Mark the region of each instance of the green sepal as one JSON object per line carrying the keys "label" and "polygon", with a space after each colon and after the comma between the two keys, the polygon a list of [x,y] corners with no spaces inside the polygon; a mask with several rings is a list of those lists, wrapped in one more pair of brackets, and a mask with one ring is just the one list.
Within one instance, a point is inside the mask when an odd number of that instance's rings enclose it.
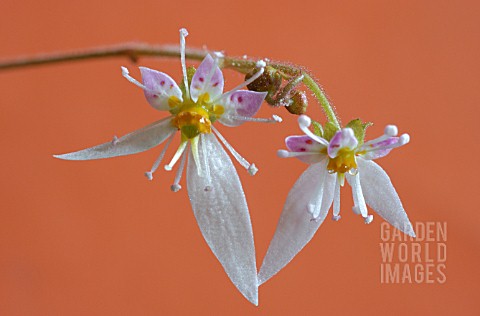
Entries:
{"label": "green sepal", "polygon": [[328,141],[330,141],[339,129],[337,127],[334,123],[330,122],[326,122],[323,131],[323,138],[327,140]]}
{"label": "green sepal", "polygon": [[323,138],[323,134],[324,134],[322,126],[319,122],[312,120],[312,125],[313,133],[318,136]]}
{"label": "green sepal", "polygon": [[351,121],[345,126],[352,129],[356,138],[358,139],[359,145],[363,144],[365,138],[366,130],[369,126],[373,125],[373,123],[369,122],[362,123],[360,119],[355,119]]}

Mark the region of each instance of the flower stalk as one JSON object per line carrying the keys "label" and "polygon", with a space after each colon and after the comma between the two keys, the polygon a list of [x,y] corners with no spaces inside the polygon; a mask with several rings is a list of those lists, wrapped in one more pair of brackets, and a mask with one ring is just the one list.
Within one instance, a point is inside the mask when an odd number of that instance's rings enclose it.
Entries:
{"label": "flower stalk", "polygon": [[[0,61],[0,71],[35,66],[82,60],[117,57],[126,57],[134,63],[136,63],[140,57],[157,57],[178,58],[182,56],[178,46],[170,45],[152,45],[144,43],[127,43],[118,45],[90,49],[72,52],[67,52],[26,56],[14,59]],[[325,94],[319,84],[310,76],[306,70],[302,67],[280,62],[268,62],[268,65],[278,71],[284,79],[289,80],[303,75],[303,83],[312,93],[324,112],[328,121],[334,124],[337,128],[341,128],[337,117]],[[257,60],[251,59],[223,56],[218,61],[220,67],[234,70],[243,74],[246,74],[256,67]],[[185,59],[201,61],[206,56],[208,52],[204,50],[186,48],[185,53]]]}

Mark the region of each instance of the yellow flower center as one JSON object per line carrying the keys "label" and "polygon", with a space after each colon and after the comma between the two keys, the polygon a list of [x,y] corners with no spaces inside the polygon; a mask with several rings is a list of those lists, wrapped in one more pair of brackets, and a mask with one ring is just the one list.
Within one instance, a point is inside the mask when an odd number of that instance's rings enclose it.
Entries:
{"label": "yellow flower center", "polygon": [[189,99],[182,102],[177,98],[173,96],[169,98],[170,112],[175,116],[172,121],[172,124],[180,130],[184,139],[191,139],[203,133],[211,133],[211,124],[221,116],[224,112],[224,108],[223,106],[210,103],[210,97],[208,93],[201,95],[195,103]]}
{"label": "yellow flower center", "polygon": [[341,173],[343,174],[347,172],[352,169],[357,169],[357,165],[355,159],[355,152],[347,148],[340,149],[335,158],[330,158],[327,167],[328,171],[332,173]]}

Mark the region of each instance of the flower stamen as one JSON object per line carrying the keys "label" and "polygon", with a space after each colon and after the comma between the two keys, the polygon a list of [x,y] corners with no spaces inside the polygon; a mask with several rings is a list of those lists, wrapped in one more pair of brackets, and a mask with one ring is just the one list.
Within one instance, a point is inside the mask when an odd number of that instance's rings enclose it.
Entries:
{"label": "flower stamen", "polygon": [[304,115],[300,115],[298,119],[298,123],[301,130],[308,136],[319,143],[325,146],[326,146],[330,145],[328,141],[316,135],[311,131],[310,131],[309,127],[311,124],[311,120],[308,116]]}
{"label": "flower stamen", "polygon": [[177,150],[169,164],[164,166],[164,168],[166,171],[170,171],[174,168],[173,167],[179,159],[184,151],[188,143],[186,142],[188,141],[182,141],[179,146]]}
{"label": "flower stamen", "polygon": [[179,32],[180,32],[180,46],[181,60],[181,64],[185,89],[185,91],[187,99],[190,99],[190,93],[188,87],[189,87],[186,67],[185,54],[186,45],[185,40],[186,36],[188,36],[188,32],[185,28],[181,28]]}
{"label": "flower stamen", "polygon": [[251,164],[236,151],[219,132],[213,125],[212,129],[215,134],[220,140],[223,144],[230,152],[235,159],[248,171],[251,176],[255,175],[258,170],[258,168],[253,163]]}
{"label": "flower stamen", "polygon": [[145,175],[150,181],[153,180],[153,174],[158,168],[160,164],[163,159],[166,152],[169,146],[175,135],[174,131],[173,133],[172,131],[171,134],[168,139],[164,147],[156,160],[153,165],[150,171],[146,172],[145,171]]}
{"label": "flower stamen", "polygon": [[332,218],[334,221],[338,221],[341,219],[340,212],[340,185],[338,177],[336,180],[334,192],[333,209],[333,214]]}
{"label": "flower stamen", "polygon": [[266,63],[262,60],[261,60],[256,63],[256,67],[260,69],[251,77],[247,80],[242,83],[231,90],[221,95],[213,100],[212,103],[216,103],[217,101],[221,99],[230,97],[230,95],[239,90],[245,87],[254,81],[262,75],[265,69]]}
{"label": "flower stamen", "polygon": [[179,183],[181,179],[183,172],[187,156],[188,156],[189,152],[190,146],[187,146],[186,150],[183,152],[179,167],[178,167],[175,178],[174,177],[174,182],[171,186],[171,191],[176,192],[177,192],[182,188],[180,184]]}
{"label": "flower stamen", "polygon": [[257,118],[241,116],[233,115],[226,115],[223,117],[234,120],[248,122],[268,123],[279,123],[283,121],[283,120],[280,116],[276,115],[272,115],[272,118]]}

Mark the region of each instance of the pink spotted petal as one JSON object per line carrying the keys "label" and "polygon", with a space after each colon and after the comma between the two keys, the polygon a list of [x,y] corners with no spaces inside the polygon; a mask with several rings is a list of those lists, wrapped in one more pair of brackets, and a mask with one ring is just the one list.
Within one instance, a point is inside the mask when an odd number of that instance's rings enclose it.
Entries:
{"label": "pink spotted petal", "polygon": [[319,162],[326,157],[325,150],[325,146],[319,143],[308,136],[303,135],[301,136],[290,136],[286,138],[285,143],[290,152],[300,153],[295,157],[306,163],[311,164]]}
{"label": "pink spotted petal", "polygon": [[243,90],[238,90],[227,96],[227,98],[220,100],[221,105],[225,107],[225,111],[220,120],[221,123],[228,126],[237,126],[243,123],[242,117],[246,117],[250,118],[256,114],[265,98],[267,92],[258,92]]}
{"label": "pink spotted petal", "polygon": [[354,149],[358,145],[358,141],[355,137],[352,128],[344,128],[340,131],[338,131],[330,141],[328,148],[328,155],[332,158],[336,157],[339,150],[345,148]]}
{"label": "pink spotted petal", "polygon": [[365,159],[370,160],[371,160],[383,157],[389,154],[389,152],[393,149],[388,147],[395,144],[399,141],[399,137],[391,137],[387,139],[386,140],[375,143],[369,145],[365,145],[360,149],[360,153],[365,151],[367,152],[361,156]]}
{"label": "pink spotted petal", "polygon": [[140,67],[142,78],[143,83],[148,90],[144,91],[145,96],[150,105],[159,110],[168,110],[170,109],[168,101],[170,97],[174,96],[180,100],[182,100],[182,93],[180,89],[176,83],[171,77],[164,73],[144,67]]}
{"label": "pink spotted petal", "polygon": [[221,95],[223,91],[224,83],[223,75],[220,69],[216,64],[213,58],[208,54],[201,63],[193,76],[190,88],[190,92],[192,101],[196,102],[201,95],[208,93],[210,100],[214,99]]}

